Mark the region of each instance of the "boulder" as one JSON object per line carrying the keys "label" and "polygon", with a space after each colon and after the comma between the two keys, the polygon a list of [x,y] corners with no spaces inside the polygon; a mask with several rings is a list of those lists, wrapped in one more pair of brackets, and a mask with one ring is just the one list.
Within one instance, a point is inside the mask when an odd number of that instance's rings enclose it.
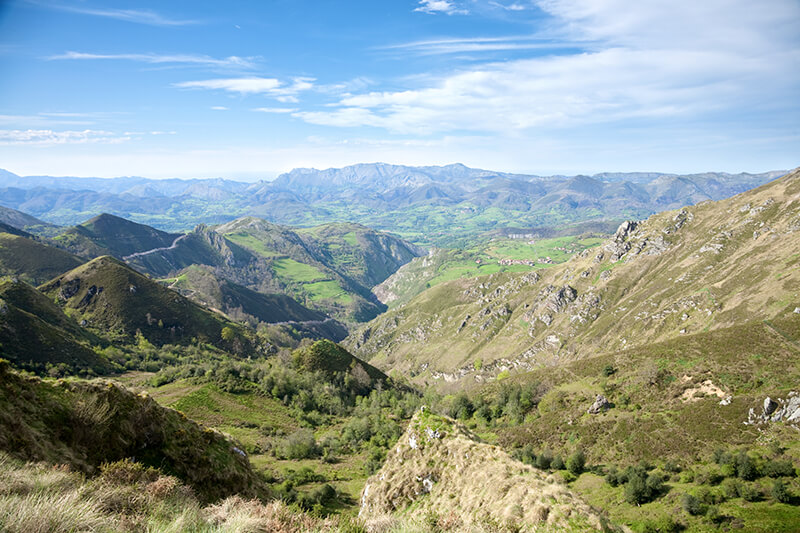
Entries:
{"label": "boulder", "polygon": [[602,394],[598,394],[594,402],[587,411],[587,413],[592,414],[597,414],[610,408],[610,402]]}

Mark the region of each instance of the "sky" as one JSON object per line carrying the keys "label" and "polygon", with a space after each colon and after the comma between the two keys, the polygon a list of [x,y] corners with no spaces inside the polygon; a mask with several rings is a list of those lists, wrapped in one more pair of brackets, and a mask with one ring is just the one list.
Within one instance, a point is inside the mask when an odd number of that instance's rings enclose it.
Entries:
{"label": "sky", "polygon": [[202,1],[0,0],[0,168],[25,175],[267,178],[297,167],[332,168],[366,161],[425,166],[459,162],[477,168],[544,175],[628,171],[695,172],[710,171],[755,172],[800,166],[800,7],[798,0],[471,0],[314,0]]}

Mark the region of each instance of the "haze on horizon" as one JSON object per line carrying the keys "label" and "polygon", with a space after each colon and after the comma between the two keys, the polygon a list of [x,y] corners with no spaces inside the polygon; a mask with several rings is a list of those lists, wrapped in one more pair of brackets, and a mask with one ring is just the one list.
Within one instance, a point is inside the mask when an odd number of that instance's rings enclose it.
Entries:
{"label": "haze on horizon", "polygon": [[406,0],[395,2],[315,2],[304,0],[226,4],[214,2],[105,2],[98,0],[12,0],[0,4],[0,167],[24,175],[269,178],[295,167],[327,168],[374,161],[411,165],[442,165],[455,162],[478,168],[545,175],[624,171],[699,172],[703,171],[754,172],[797,167],[800,153],[800,5],[795,0],[632,2],[616,0]]}

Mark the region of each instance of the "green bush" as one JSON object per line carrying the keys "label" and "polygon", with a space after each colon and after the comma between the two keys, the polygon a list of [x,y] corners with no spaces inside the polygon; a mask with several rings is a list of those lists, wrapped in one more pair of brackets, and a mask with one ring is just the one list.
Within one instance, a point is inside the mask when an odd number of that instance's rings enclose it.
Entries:
{"label": "green bush", "polygon": [[780,480],[775,480],[772,485],[770,490],[770,494],[773,500],[780,503],[787,503],[792,499],[784,483]]}
{"label": "green bush", "polygon": [[301,429],[286,438],[280,445],[278,451],[280,456],[286,459],[303,459],[315,457],[319,454],[319,448],[314,437],[313,432],[307,429]]}
{"label": "green bush", "polygon": [[774,478],[781,477],[795,477],[795,470],[793,464],[788,460],[773,460],[766,462],[763,468],[763,475]]}
{"label": "green bush", "polygon": [[556,455],[553,459],[551,464],[551,468],[557,470],[563,470],[565,467],[564,461],[560,455]]}
{"label": "green bush", "polygon": [[568,458],[566,464],[567,470],[575,476],[579,476],[584,470],[586,462],[584,452],[580,449]]}
{"label": "green bush", "polygon": [[685,493],[681,498],[681,506],[684,511],[693,516],[698,516],[704,514],[705,508],[698,498],[689,493]]}

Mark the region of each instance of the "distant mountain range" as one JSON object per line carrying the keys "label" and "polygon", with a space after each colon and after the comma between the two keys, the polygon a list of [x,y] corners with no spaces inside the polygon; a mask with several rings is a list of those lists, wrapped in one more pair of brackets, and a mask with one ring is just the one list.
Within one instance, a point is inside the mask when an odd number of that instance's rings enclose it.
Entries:
{"label": "distant mountain range", "polygon": [[451,245],[501,227],[564,226],[588,220],[642,218],[659,211],[732,196],[783,175],[785,170],[754,174],[705,173],[686,175],[655,173],[604,173],[591,176],[535,176],[474,169],[461,165],[417,167],[373,163],[326,170],[295,169],[271,181],[247,183],[221,179],[157,180],[135,177],[123,177],[110,179],[38,176],[21,177],[7,171],[0,171],[0,205],[29,213],[53,224],[75,224],[104,211],[168,231],[186,230],[200,223],[217,224],[252,215],[277,223],[308,226],[337,221],[349,221],[400,234],[418,244]]}

